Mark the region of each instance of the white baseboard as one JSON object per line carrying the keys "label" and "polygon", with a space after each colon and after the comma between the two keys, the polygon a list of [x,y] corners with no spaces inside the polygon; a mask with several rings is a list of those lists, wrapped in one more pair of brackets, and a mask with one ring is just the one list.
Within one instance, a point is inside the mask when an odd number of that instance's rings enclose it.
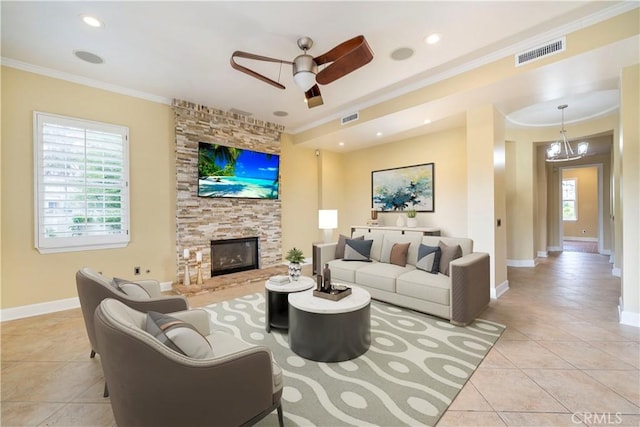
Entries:
{"label": "white baseboard", "polygon": [[490,290],[490,296],[492,299],[496,299],[503,295],[503,294],[509,290],[509,284],[508,280],[505,280],[504,282],[499,285],[498,285]]}
{"label": "white baseboard", "polygon": [[623,310],[622,298],[620,296],[619,301],[618,309],[619,313],[619,322],[622,324],[628,325],[640,328],[640,313],[628,311]]}
{"label": "white baseboard", "polygon": [[546,251],[538,251],[537,253],[537,257],[543,258],[547,258],[548,256],[548,252]]}
{"label": "white baseboard", "polygon": [[551,246],[549,247],[548,248],[548,252],[558,252],[562,250],[561,247],[557,246]]}
{"label": "white baseboard", "polygon": [[612,251],[609,249],[604,249],[599,253],[602,255],[607,255],[611,256],[612,255]]}
{"label": "white baseboard", "polygon": [[508,267],[535,267],[536,265],[535,260],[511,260],[507,259],[506,263]]}
{"label": "white baseboard", "polygon": [[[0,322],[8,321],[61,311],[72,309],[80,307],[79,298],[76,297],[66,299],[47,302],[15,307],[4,309],[0,309]],[[160,282],[161,292],[172,291],[172,282]]]}
{"label": "white baseboard", "polygon": [[620,268],[614,267],[612,270],[612,275],[616,277],[622,277],[622,270]]}
{"label": "white baseboard", "polygon": [[77,297],[28,305],[4,309],[0,310],[0,321],[4,322],[5,321],[29,317],[67,310],[80,307],[79,298]]}
{"label": "white baseboard", "polygon": [[593,242],[597,242],[599,238],[595,237],[585,237],[575,236],[577,237],[569,236],[564,236],[562,241],[576,241]]}

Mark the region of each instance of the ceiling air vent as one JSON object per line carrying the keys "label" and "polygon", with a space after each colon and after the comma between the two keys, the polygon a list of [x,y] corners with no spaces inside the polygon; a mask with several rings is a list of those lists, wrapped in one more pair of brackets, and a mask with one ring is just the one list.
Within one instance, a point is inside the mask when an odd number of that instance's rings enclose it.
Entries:
{"label": "ceiling air vent", "polygon": [[515,55],[515,66],[517,67],[542,58],[553,55],[566,50],[566,38],[563,37],[558,39],[548,42],[541,46],[519,53]]}
{"label": "ceiling air vent", "polygon": [[359,113],[357,112],[350,114],[341,118],[341,125],[344,125],[350,122],[355,121],[359,119]]}

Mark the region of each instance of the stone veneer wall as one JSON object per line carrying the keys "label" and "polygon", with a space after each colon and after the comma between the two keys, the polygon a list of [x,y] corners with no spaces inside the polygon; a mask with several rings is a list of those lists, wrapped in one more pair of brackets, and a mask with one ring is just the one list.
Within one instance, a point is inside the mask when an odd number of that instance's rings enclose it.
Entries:
{"label": "stone veneer wall", "polygon": [[202,198],[197,196],[197,172],[198,143],[203,142],[220,144],[276,154],[280,154],[280,136],[284,128],[279,125],[252,119],[247,117],[180,100],[173,100],[176,140],[176,270],[179,281],[183,281],[184,272],[183,249],[188,248],[191,252],[191,276],[195,275],[195,251],[201,250],[203,254],[202,271],[204,279],[211,278],[210,240],[249,237],[259,237],[260,268],[281,264],[281,200]]}

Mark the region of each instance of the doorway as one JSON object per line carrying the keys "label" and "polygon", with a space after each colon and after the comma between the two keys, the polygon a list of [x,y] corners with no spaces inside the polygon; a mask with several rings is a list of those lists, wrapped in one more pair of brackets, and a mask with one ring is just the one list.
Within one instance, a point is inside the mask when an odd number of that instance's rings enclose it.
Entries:
{"label": "doorway", "polygon": [[587,165],[585,166],[574,166],[561,168],[560,193],[560,227],[562,250],[567,252],[602,253],[602,233],[603,229],[602,206],[602,165]]}

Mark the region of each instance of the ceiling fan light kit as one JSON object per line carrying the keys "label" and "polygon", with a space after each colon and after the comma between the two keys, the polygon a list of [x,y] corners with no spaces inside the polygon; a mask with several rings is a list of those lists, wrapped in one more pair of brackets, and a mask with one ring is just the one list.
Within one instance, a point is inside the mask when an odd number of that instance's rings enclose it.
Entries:
{"label": "ceiling fan light kit", "polygon": [[[291,64],[294,82],[305,92],[305,99],[309,109],[323,104],[322,98],[318,84],[326,85],[354,71],[370,62],[373,58],[373,53],[363,35],[359,35],[340,44],[329,51],[315,58],[307,54],[307,50],[313,46],[313,40],[308,37],[303,37],[297,40],[298,47],[305,53],[296,57],[292,62],[239,51],[234,51],[229,62],[233,68],[280,89],[285,89],[284,85],[237,63],[234,59],[239,58],[284,64]],[[328,64],[324,69],[318,72],[318,66]]]}
{"label": "ceiling fan light kit", "polygon": [[316,76],[318,67],[311,56],[306,54],[302,54],[295,58],[292,65],[294,82],[305,92],[312,88],[316,83]]}
{"label": "ceiling fan light kit", "polygon": [[562,113],[561,130],[560,129],[561,138],[550,145],[547,149],[547,155],[546,162],[561,162],[575,160],[579,159],[586,155],[588,150],[588,142],[580,142],[577,146],[576,152],[572,149],[571,145],[566,136],[566,131],[564,128],[564,111],[568,106],[567,104],[563,104],[556,107],[563,112]]}

